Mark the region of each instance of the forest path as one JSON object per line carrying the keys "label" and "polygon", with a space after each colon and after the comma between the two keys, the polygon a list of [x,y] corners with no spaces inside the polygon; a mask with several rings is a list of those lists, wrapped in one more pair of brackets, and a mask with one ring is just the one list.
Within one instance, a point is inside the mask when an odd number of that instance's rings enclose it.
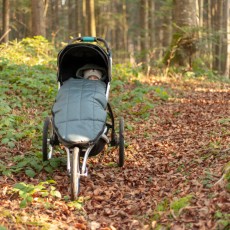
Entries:
{"label": "forest path", "polygon": [[[121,229],[148,229],[154,227],[166,226],[172,229],[221,229],[224,225],[229,226],[230,195],[226,188],[215,184],[221,177],[223,173],[223,168],[230,160],[229,152],[230,136],[229,130],[230,122],[230,89],[224,86],[194,82],[194,84],[174,82],[170,87],[176,87],[174,91],[175,97],[153,108],[148,119],[136,121],[134,115],[126,116],[126,120],[133,124],[134,130],[126,132],[126,139],[129,145],[126,151],[126,163],[123,169],[107,167],[103,164],[99,167],[95,167],[91,172],[91,178],[83,187],[83,195],[92,197],[85,205],[90,220],[112,225]],[[151,93],[149,97],[155,97]]]}
{"label": "forest path", "polygon": [[[230,160],[229,152],[230,136],[229,130],[230,124],[230,92],[229,85],[217,83],[211,83],[195,81],[180,81],[180,79],[167,79],[167,81],[156,81],[152,79],[151,84],[165,87],[172,91],[173,97],[166,101],[158,101],[156,106],[148,110],[149,118],[140,119],[140,114],[132,112],[124,114],[126,125],[125,137],[127,146],[125,166],[121,168],[115,167],[114,163],[117,153],[115,149],[106,150],[105,153],[89,159],[89,176],[81,180],[81,199],[84,203],[82,211],[68,206],[64,200],[56,200],[51,197],[47,202],[47,207],[34,200],[32,204],[23,210],[18,207],[19,197],[9,196],[7,192],[1,191],[2,207],[7,212],[1,222],[10,229],[39,229],[42,225],[44,229],[99,229],[103,230],[126,229],[175,229],[226,229],[230,226],[229,217],[230,203],[229,182],[223,181],[216,184],[223,174],[223,168]],[[52,177],[57,183],[57,188],[61,193],[63,197],[69,194],[69,179],[65,171],[57,170]],[[26,177],[15,176],[2,181],[4,188],[12,186],[16,182],[28,180]],[[43,172],[35,179],[29,179],[30,183],[37,183],[47,179],[47,173]],[[155,103],[154,92],[149,92],[147,96]],[[20,220],[15,225],[15,220],[20,216]],[[40,223],[36,218],[40,217]],[[38,222],[36,227],[33,223]],[[48,227],[44,224],[44,220]]]}

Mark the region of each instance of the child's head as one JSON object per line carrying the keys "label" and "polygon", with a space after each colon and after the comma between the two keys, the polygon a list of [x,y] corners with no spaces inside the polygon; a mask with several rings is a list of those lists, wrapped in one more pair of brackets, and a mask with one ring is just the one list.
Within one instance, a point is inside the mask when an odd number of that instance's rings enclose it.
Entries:
{"label": "child's head", "polygon": [[76,75],[78,78],[82,78],[92,80],[99,80],[104,81],[106,77],[106,70],[105,68],[95,64],[89,63],[91,64],[86,64],[81,67],[82,68],[77,69],[76,74]]}
{"label": "child's head", "polygon": [[83,76],[85,79],[94,80],[100,80],[102,77],[102,72],[100,70],[94,69],[86,69],[88,70],[84,70],[83,75]]}

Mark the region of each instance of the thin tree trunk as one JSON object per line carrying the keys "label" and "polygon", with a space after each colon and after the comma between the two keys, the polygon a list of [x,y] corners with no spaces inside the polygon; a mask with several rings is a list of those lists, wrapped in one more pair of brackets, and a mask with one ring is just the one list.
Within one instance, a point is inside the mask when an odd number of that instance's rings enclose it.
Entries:
{"label": "thin tree trunk", "polygon": [[3,0],[3,34],[1,38],[3,42],[7,43],[9,40],[9,35],[10,29],[9,25],[10,17],[10,1],[8,0]]}
{"label": "thin tree trunk", "polygon": [[148,11],[148,23],[149,39],[149,47],[151,51],[152,52],[153,52],[154,42],[155,38],[154,40],[154,14],[155,2],[151,0],[148,1],[148,7],[149,5],[148,9],[149,13]]}
{"label": "thin tree trunk", "polygon": [[226,12],[227,28],[226,39],[227,37],[227,54],[226,59],[225,74],[224,72],[225,77],[230,79],[230,0],[227,0],[226,5]]}
{"label": "thin tree trunk", "polygon": [[215,39],[214,45],[213,46],[212,55],[213,59],[212,63],[213,69],[218,71],[219,70],[218,67],[219,49],[219,24],[220,26],[219,17],[219,0],[212,0],[211,2],[212,18],[211,16],[212,28],[212,34]]}
{"label": "thin tree trunk", "polygon": [[226,64],[228,57],[228,39],[229,33],[228,29],[229,11],[229,0],[224,0],[222,1],[221,2],[221,9],[220,30],[220,48],[219,52],[220,62],[219,66],[220,72],[221,74],[225,74],[226,70]]}
{"label": "thin tree trunk", "polygon": [[161,29],[162,29],[162,56],[161,58],[165,55],[167,47],[171,44],[170,43],[172,35],[172,23],[171,25],[172,18],[171,13],[169,9],[163,11],[164,17],[163,17]]}
{"label": "thin tree trunk", "polygon": [[[195,10],[199,13],[198,16],[197,21],[197,25],[199,25],[199,31],[198,36],[199,34],[199,39],[202,38],[202,29],[200,28],[204,28],[204,14],[203,16],[204,8],[204,1],[202,0],[197,0],[196,3],[197,10]],[[200,51],[200,50],[197,51],[197,56],[195,57],[199,57],[203,55],[202,54]],[[204,51],[202,50],[203,53]]]}
{"label": "thin tree trunk", "polygon": [[220,39],[219,48],[218,52],[219,60],[218,66],[219,72],[223,74],[225,70],[225,65],[227,50],[226,43],[224,41],[226,38],[226,31],[227,27],[226,22],[227,22],[225,16],[226,18],[226,15],[224,11],[224,2],[227,0],[221,0],[219,4],[219,18],[220,26],[219,24],[220,30]]}
{"label": "thin tree trunk", "polygon": [[87,7],[87,1],[90,1],[88,0],[82,0],[82,17],[83,15],[82,20],[82,22],[84,30],[83,29],[84,33],[83,36],[85,36],[89,35],[88,24],[89,17],[88,19],[87,14],[87,9],[86,11]]}
{"label": "thin tree trunk", "polygon": [[75,0],[75,5],[76,19],[75,26],[76,36],[80,36],[78,37],[82,36],[83,32],[83,27],[82,20],[83,16],[82,7],[82,0]]}
{"label": "thin tree trunk", "polygon": [[60,29],[57,25],[59,24],[59,6],[58,1],[54,0],[51,1],[50,9],[51,13],[50,11],[51,19],[49,20],[50,24],[52,40],[52,43],[55,44],[56,42],[56,38]]}
{"label": "thin tree trunk", "polygon": [[68,0],[68,36],[71,36],[76,37],[76,22],[77,24],[76,13],[75,0],[74,1],[72,0]]}
{"label": "thin tree trunk", "polygon": [[141,60],[144,66],[148,65],[148,29],[148,13],[147,15],[148,9],[148,2],[145,0],[140,0],[140,24],[139,22],[140,28],[140,36],[141,54]]}
{"label": "thin tree trunk", "polygon": [[[161,36],[162,28],[161,24],[162,26],[162,20],[158,15],[157,17],[155,13],[154,16],[155,16],[154,21],[154,31],[151,32],[154,33],[155,43],[156,46],[155,51],[155,58],[157,59],[162,58],[162,41]],[[162,2],[158,1],[156,1],[155,4],[155,12],[159,12],[162,5]]]}
{"label": "thin tree trunk", "polygon": [[212,32],[212,10],[211,1],[213,0],[208,0],[207,4],[208,2],[208,49],[209,55],[208,55],[210,59],[209,64],[210,62],[209,67],[210,68],[212,69],[213,67],[213,62],[211,61],[212,57],[212,55],[213,43],[211,42],[212,38],[211,40]]}
{"label": "thin tree trunk", "polygon": [[123,0],[122,3],[122,23],[123,27],[122,29],[123,37],[122,35],[123,39],[123,48],[122,48],[124,52],[124,58],[123,60],[127,58],[128,58],[127,53],[128,48],[126,47],[128,47],[127,34],[128,30],[127,21],[127,11],[126,0]]}
{"label": "thin tree trunk", "polygon": [[88,30],[89,34],[87,35],[92,36],[96,36],[96,28],[95,13],[95,9],[94,0],[87,0],[86,3],[87,9],[86,9],[88,13],[87,12],[88,22]]}

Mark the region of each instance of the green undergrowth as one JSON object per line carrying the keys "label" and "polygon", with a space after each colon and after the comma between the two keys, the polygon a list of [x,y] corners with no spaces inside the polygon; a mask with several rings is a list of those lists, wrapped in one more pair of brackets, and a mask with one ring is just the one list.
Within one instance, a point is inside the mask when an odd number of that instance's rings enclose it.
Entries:
{"label": "green undergrowth", "polygon": [[116,65],[114,72],[114,80],[111,87],[111,97],[112,95],[111,103],[113,106],[116,114],[122,114],[134,116],[138,117],[141,119],[145,119],[149,118],[150,114],[150,110],[155,106],[162,101],[167,101],[172,95],[171,90],[163,87],[164,86],[155,86],[148,84],[143,81],[143,75],[138,67],[132,67],[129,65]]}
{"label": "green undergrowth", "polygon": [[211,82],[215,82],[230,83],[230,79],[222,75],[221,75],[216,71],[211,70],[210,68],[201,63],[198,63],[198,62],[202,61],[197,59],[196,61],[197,63],[193,63],[192,69],[189,69],[186,67],[170,66],[172,67],[167,68],[167,74],[170,76],[176,76],[174,75],[182,76],[184,80],[197,79],[205,80],[206,81]]}
{"label": "green undergrowth", "polygon": [[1,119],[0,130],[0,134],[1,144],[6,145],[11,148],[14,148],[16,143],[21,140],[30,139],[35,145],[38,134],[42,130],[41,120],[47,113],[49,107],[54,99],[56,91],[54,87],[56,80],[54,52],[54,48],[42,37],[35,37],[34,39],[30,38],[26,38],[19,42],[13,42],[6,46],[1,44],[0,65],[0,115]]}
{"label": "green undergrowth", "polygon": [[52,174],[55,170],[66,167],[66,159],[62,157],[54,158],[53,158],[48,161],[43,162],[40,153],[35,153],[31,152],[26,155],[22,156],[20,156],[8,157],[11,163],[10,165],[6,165],[1,159],[0,162],[0,173],[3,175],[10,176],[14,173],[25,173],[27,176],[32,178],[37,176],[41,171],[45,171],[47,173]]}
{"label": "green undergrowth", "polygon": [[85,200],[89,198],[86,197],[85,199],[83,197],[79,197],[78,199],[74,201],[70,201],[70,197],[69,196],[65,196],[63,197],[56,187],[56,181],[52,180],[47,180],[34,185],[35,184],[30,184],[22,182],[20,183],[16,183],[13,187],[9,192],[9,193],[13,193],[18,194],[21,200],[20,203],[20,207],[23,208],[27,207],[30,203],[34,201],[34,197],[36,198],[36,202],[42,203],[46,209],[52,209],[52,204],[48,203],[46,198],[49,197],[58,198],[66,202],[68,206],[79,210],[82,209],[83,204]]}
{"label": "green undergrowth", "polygon": [[20,198],[22,198],[22,202],[21,200],[20,205],[21,208],[25,208],[27,205],[33,201],[33,196],[37,193],[42,197],[41,200],[42,201],[43,201],[42,198],[46,197],[50,195],[56,197],[61,198],[61,196],[60,192],[56,190],[56,188],[51,184],[55,184],[56,182],[52,180],[48,180],[50,181],[41,182],[37,185],[29,184],[27,184],[23,182],[15,184],[12,190],[12,192],[15,192],[19,194]]}
{"label": "green undergrowth", "polygon": [[189,206],[191,203],[193,197],[195,197],[191,194],[187,194],[189,195],[179,198],[175,199],[172,201],[170,201],[167,199],[166,198],[159,202],[155,208],[155,209],[153,213],[151,217],[150,215],[150,221],[151,219],[152,223],[155,223],[155,228],[153,229],[162,229],[163,227],[160,223],[161,219],[164,219],[167,215],[167,218],[171,219],[177,217],[179,217],[183,211],[184,208]]}

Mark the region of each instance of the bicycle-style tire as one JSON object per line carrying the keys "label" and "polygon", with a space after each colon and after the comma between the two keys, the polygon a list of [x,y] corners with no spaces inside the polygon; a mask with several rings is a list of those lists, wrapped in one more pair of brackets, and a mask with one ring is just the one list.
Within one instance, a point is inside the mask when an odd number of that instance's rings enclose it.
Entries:
{"label": "bicycle-style tire", "polygon": [[124,141],[124,119],[122,116],[119,121],[119,156],[118,165],[119,167],[123,167],[125,159],[125,153],[124,148],[125,150]]}
{"label": "bicycle-style tire", "polygon": [[52,128],[51,118],[50,117],[46,117],[45,122],[44,120],[43,130],[42,145],[42,149],[43,161],[47,161],[48,159],[48,154],[50,150],[50,148],[52,148],[51,144],[50,143]]}

